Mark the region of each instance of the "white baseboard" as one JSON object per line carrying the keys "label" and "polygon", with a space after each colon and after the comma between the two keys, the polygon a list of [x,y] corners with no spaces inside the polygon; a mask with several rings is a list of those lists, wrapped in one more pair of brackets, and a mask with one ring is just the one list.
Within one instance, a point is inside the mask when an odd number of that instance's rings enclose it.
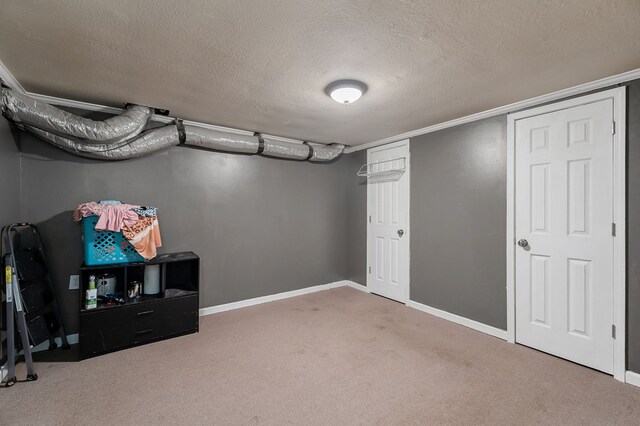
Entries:
{"label": "white baseboard", "polygon": [[327,284],[319,285],[291,291],[270,295],[235,302],[219,305],[199,309],[199,315],[204,316],[242,308],[270,302],[289,298],[331,289],[346,286],[348,285],[348,281],[344,280]]}
{"label": "white baseboard", "polygon": [[370,292],[367,286],[359,284],[355,282],[348,280],[345,281],[346,285],[347,286],[367,293],[371,293]]}
{"label": "white baseboard", "polygon": [[[199,316],[204,316],[228,311],[270,302],[331,289],[346,286],[366,293],[370,293],[367,287],[349,280],[344,280],[336,282],[270,295],[224,304],[199,309]],[[453,314],[413,301],[409,301],[406,305],[410,307],[439,317],[473,329],[499,338],[505,340],[507,339],[507,332],[491,326]]]}
{"label": "white baseboard", "polygon": [[640,374],[630,371],[626,371],[625,376],[625,382],[632,385],[639,387],[640,387]]}
{"label": "white baseboard", "polygon": [[498,338],[505,340],[507,340],[507,331],[503,330],[460,316],[435,308],[410,300],[406,305],[410,307],[421,311],[456,323]]}

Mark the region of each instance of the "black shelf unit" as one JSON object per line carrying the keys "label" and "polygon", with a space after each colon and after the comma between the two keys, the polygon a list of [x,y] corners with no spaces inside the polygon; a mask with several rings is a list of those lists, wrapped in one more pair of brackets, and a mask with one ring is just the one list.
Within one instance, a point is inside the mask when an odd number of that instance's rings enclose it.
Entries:
{"label": "black shelf unit", "polygon": [[[127,348],[173,337],[198,332],[199,290],[199,257],[192,251],[159,255],[151,261],[109,265],[88,266],[83,265],[80,270],[80,319],[79,352],[80,360]],[[117,282],[116,294],[124,299],[126,303],[109,305],[100,302],[96,309],[84,309],[84,298],[91,275],[99,276],[106,273],[115,274]],[[144,268],[149,265],[160,265],[160,293],[156,295],[142,295],[136,298],[128,298],[126,289],[131,281],[138,281],[144,283]]]}

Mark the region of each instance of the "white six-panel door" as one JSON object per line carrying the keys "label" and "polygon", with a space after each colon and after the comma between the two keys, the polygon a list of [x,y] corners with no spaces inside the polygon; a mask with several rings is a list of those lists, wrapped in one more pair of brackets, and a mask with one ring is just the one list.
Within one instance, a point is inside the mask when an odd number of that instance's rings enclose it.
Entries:
{"label": "white six-panel door", "polygon": [[[368,164],[372,165],[372,171],[377,172],[394,169],[404,164],[406,170],[400,177],[382,178],[373,177],[368,179],[368,267],[367,284],[369,291],[404,303],[408,300],[409,268],[409,140],[367,150]],[[400,159],[405,158],[404,163]]]}
{"label": "white six-panel door", "polygon": [[613,277],[613,137],[612,133],[613,99],[607,99],[518,120],[515,125],[515,271],[516,342],[521,343],[608,373],[612,373],[614,340],[612,334],[614,296]]}

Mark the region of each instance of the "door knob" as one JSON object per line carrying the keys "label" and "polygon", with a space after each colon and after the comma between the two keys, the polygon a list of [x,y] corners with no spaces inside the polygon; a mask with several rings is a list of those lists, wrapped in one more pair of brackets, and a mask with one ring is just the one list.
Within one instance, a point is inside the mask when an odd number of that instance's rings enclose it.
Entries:
{"label": "door knob", "polygon": [[401,229],[397,231],[398,234],[401,238],[404,234],[404,231],[405,230]]}
{"label": "door knob", "polygon": [[523,248],[528,246],[529,244],[527,240],[525,239],[520,239],[517,244]]}

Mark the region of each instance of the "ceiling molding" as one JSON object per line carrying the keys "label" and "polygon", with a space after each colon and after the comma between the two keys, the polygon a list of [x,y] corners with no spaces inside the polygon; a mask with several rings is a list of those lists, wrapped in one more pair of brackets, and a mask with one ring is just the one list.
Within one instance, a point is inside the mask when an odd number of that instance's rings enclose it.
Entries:
{"label": "ceiling molding", "polygon": [[640,78],[640,68],[627,72],[604,78],[547,94],[477,113],[412,131],[378,140],[360,145],[349,147],[345,149],[345,153],[351,153],[410,138],[483,119],[503,114],[506,114],[525,109],[572,96],[612,86],[632,80]]}
{"label": "ceiling molding", "polygon": [[26,94],[26,91],[18,81],[6,67],[0,59],[0,77],[8,87],[22,94]]}

